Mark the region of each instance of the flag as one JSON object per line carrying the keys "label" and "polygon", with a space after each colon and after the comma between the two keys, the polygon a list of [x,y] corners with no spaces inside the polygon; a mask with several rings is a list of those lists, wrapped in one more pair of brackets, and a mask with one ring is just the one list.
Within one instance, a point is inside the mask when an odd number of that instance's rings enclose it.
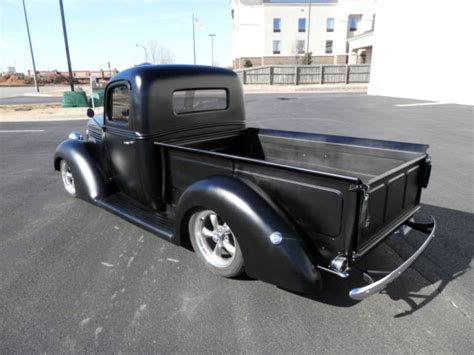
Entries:
{"label": "flag", "polygon": [[201,22],[196,18],[194,18],[194,25],[197,27],[203,27],[203,23]]}

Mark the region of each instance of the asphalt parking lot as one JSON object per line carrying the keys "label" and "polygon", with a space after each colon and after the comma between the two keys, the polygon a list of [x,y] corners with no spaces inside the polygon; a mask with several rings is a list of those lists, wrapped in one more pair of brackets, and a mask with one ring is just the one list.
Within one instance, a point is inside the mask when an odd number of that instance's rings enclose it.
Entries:
{"label": "asphalt parking lot", "polygon": [[[253,279],[227,280],[206,272],[192,252],[174,246],[100,209],[77,199],[69,198],[63,190],[59,175],[52,170],[52,157],[55,147],[73,130],[85,130],[85,121],[0,123],[0,352],[83,352],[87,351],[185,353],[467,353],[473,350],[474,280],[472,261],[474,249],[474,107],[455,105],[408,106],[419,102],[393,98],[369,97],[362,94],[280,94],[247,94],[246,109],[250,126],[354,136],[430,144],[433,161],[432,179],[422,198],[424,210],[435,217],[438,223],[437,237],[414,265],[385,291],[359,303],[349,300],[347,292],[358,280],[346,281],[331,277],[326,278],[326,289],[313,297],[303,297]],[[420,246],[422,237],[392,237],[371,254],[367,263],[388,269],[393,268]]]}

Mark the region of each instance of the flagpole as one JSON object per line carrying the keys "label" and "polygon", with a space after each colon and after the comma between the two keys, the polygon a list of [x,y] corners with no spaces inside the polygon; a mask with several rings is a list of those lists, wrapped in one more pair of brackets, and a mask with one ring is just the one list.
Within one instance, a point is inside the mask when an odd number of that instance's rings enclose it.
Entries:
{"label": "flagpole", "polygon": [[68,67],[69,77],[69,81],[70,87],[72,92],[74,92],[74,86],[72,69],[69,50],[67,34],[65,19],[64,14],[63,4],[63,0],[59,0],[60,10],[62,22],[64,40]]}
{"label": "flagpole", "polygon": [[193,37],[193,47],[194,61],[195,66],[196,64],[196,52],[195,35],[195,21],[194,14],[192,14],[192,21]]}
{"label": "flagpole", "polygon": [[37,75],[34,57],[33,50],[30,33],[27,15],[25,3],[25,0],[23,0],[23,6],[25,19],[28,37],[29,42],[30,50],[32,60],[35,88],[36,86],[36,91],[39,92],[39,88],[38,84]]}

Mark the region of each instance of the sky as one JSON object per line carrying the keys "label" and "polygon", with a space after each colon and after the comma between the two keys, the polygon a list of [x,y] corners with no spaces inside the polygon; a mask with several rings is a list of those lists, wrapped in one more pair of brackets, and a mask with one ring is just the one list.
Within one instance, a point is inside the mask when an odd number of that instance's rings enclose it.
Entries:
{"label": "sky", "polygon": [[[211,65],[211,41],[209,34],[217,34],[214,38],[214,65],[231,66],[231,38],[232,22],[229,0],[63,0],[72,66],[73,70],[91,70],[108,69],[108,61],[112,67],[121,70],[143,62],[145,58],[144,50],[135,44],[147,46],[151,40],[173,52],[175,63],[193,63],[192,14],[202,23],[203,27],[196,27],[196,50],[197,64]],[[37,70],[68,70],[60,15],[59,0],[25,0],[36,65]],[[15,66],[17,72],[26,72],[32,65],[23,10],[22,0],[0,0],[0,71],[6,71],[8,66]]]}

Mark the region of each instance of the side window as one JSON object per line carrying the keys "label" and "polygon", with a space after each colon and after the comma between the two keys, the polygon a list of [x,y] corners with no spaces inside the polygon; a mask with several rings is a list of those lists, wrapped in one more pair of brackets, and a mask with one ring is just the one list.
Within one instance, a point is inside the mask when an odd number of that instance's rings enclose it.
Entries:
{"label": "side window", "polygon": [[129,118],[130,112],[129,94],[129,90],[126,85],[122,85],[116,87],[112,89],[109,112],[109,119],[116,122],[121,123],[127,123]]}
{"label": "side window", "polygon": [[191,89],[189,90],[181,90],[173,92],[173,106],[175,114],[181,114],[205,111],[216,111],[228,109],[228,97],[227,90],[223,89]]}

